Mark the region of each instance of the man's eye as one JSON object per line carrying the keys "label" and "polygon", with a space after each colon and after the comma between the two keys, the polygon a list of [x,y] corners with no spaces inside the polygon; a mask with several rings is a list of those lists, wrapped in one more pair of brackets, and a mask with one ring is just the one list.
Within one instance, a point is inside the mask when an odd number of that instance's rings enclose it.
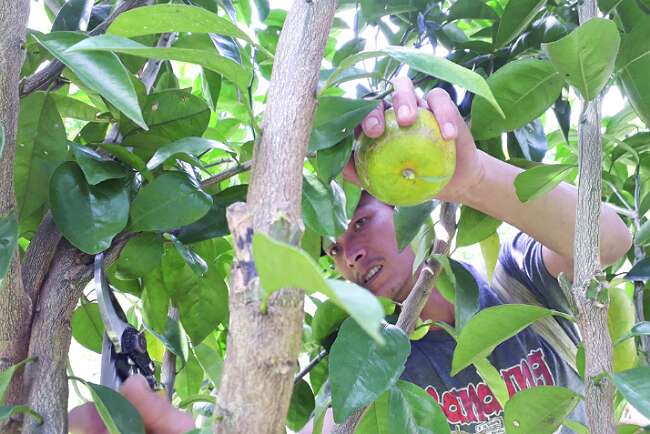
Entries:
{"label": "man's eye", "polygon": [[367,219],[367,217],[363,217],[355,221],[354,225],[354,229],[358,231],[359,230],[360,230],[362,226],[366,223]]}

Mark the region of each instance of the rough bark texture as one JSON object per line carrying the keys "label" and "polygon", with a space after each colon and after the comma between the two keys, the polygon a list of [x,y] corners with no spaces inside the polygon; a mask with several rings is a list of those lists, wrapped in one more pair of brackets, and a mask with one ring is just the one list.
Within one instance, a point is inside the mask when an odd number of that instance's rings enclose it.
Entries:
{"label": "rough bark texture", "polygon": [[237,256],[231,284],[228,350],[220,392],[217,399],[215,433],[283,433],[295,375],[302,331],[303,309],[303,292],[299,290],[281,290],[271,298],[267,311],[262,313],[256,297],[256,277],[250,254],[252,231],[268,232],[272,223],[282,216],[289,220],[291,228],[302,227],[300,210],[302,187],[302,170],[312,123],[319,69],[336,7],[336,0],[296,0],[289,11],[277,48],[264,118],[261,138],[254,150],[252,176],[247,199],[249,205],[235,204],[229,210],[229,221],[235,242]]}
{"label": "rough bark texture", "polygon": [[[29,13],[29,0],[0,0],[0,122],[5,130],[5,149],[0,158],[0,216],[4,216],[16,209],[13,175],[19,107],[18,84],[24,56],[23,45],[25,41],[26,25]],[[31,300],[24,291],[18,253],[16,249],[7,275],[0,289],[0,365],[0,371],[26,358],[29,335],[29,328],[32,305]],[[24,403],[24,394],[21,386],[22,374],[18,373],[14,378],[7,397],[7,404]],[[13,421],[4,426],[0,422],[0,431],[4,433],[17,432],[17,422]]]}
{"label": "rough bark texture", "polygon": [[25,382],[33,387],[29,388],[28,403],[33,409],[44,417],[44,423],[40,425],[36,424],[33,419],[26,419],[23,428],[23,434],[67,433],[67,407],[68,385],[66,373],[66,365],[71,337],[70,318],[85,285],[92,276],[92,257],[79,251],[65,240],[61,240],[56,251],[51,267],[41,289],[37,307],[34,313],[29,350],[30,357],[37,357],[36,361],[28,366],[25,371]]}
{"label": "rough bark texture", "polygon": [[[616,434],[613,407],[613,383],[605,376],[597,378],[600,374],[612,372],[612,346],[607,325],[607,307],[587,298],[586,291],[590,283],[601,271],[600,264],[599,225],[601,202],[602,150],[601,135],[600,96],[589,102],[582,100],[582,111],[578,127],[579,141],[579,180],[576,219],[574,282],[573,293],[578,309],[577,319],[584,343],[586,357],[585,376],[585,389],[586,413],[591,433],[608,434]],[[595,0],[586,0],[578,5],[581,25],[596,16],[597,12]]]}

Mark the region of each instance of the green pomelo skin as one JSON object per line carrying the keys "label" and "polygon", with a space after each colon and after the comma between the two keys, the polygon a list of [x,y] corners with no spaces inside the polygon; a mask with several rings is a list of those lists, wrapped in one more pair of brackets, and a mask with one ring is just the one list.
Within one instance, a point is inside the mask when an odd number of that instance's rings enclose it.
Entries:
{"label": "green pomelo skin", "polygon": [[400,206],[413,206],[431,199],[440,192],[451,179],[454,173],[456,162],[455,142],[443,140],[438,123],[430,111],[419,108],[416,122],[408,127],[399,127],[393,109],[385,111],[385,127],[384,134],[378,138],[372,139],[362,134],[355,145],[355,164],[357,173],[364,188],[375,197],[384,203]]}
{"label": "green pomelo skin", "polygon": [[[613,344],[621,337],[627,334],[635,323],[635,308],[633,302],[624,289],[613,287],[609,289],[608,329]],[[613,346],[613,369],[615,373],[634,368],[638,365],[638,356],[634,339],[630,338],[623,341]]]}

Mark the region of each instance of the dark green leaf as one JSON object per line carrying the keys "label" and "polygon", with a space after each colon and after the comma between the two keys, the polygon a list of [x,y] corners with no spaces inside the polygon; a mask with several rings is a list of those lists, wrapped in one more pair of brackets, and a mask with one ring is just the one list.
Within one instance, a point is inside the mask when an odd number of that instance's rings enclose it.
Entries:
{"label": "dark green leaf", "polygon": [[551,434],[555,432],[581,399],[580,395],[564,387],[552,386],[539,386],[523,390],[518,392],[510,398],[505,407],[504,412],[505,425],[508,433],[519,434],[533,433],[538,434]]}
{"label": "dark green leaf", "polygon": [[555,164],[551,165],[542,165],[531,168],[519,174],[515,179],[515,185],[517,196],[521,202],[526,202],[537,198],[549,192],[562,182],[570,178],[574,173],[575,165],[571,164]]}
{"label": "dark green leaf", "polygon": [[[522,127],[514,130],[513,132],[516,138],[522,153],[525,158],[536,162],[541,162],[545,156],[548,146],[548,144],[541,120],[538,118]],[[557,106],[557,102],[556,100],[555,106]],[[511,159],[514,155],[510,155]]]}
{"label": "dark green leaf", "polygon": [[478,285],[472,274],[460,263],[450,258],[449,260],[452,271],[454,275],[456,284],[455,293],[455,326],[459,332],[464,326],[480,309],[479,298],[479,290]]}
{"label": "dark green leaf", "polygon": [[169,304],[169,297],[163,282],[160,268],[156,268],[143,276],[144,288],[141,295],[143,320],[148,327],[156,331],[157,333],[164,334],[167,324]]}
{"label": "dark green leaf", "polygon": [[336,145],[329,148],[318,151],[316,158],[316,163],[318,175],[323,182],[329,183],[344,169],[352,154],[353,136],[350,135]]}
{"label": "dark green leaf", "polygon": [[351,99],[333,96],[324,96],[319,98],[313,124],[313,128],[310,139],[309,151],[317,151],[329,148],[340,142],[347,136],[352,134],[356,126],[378,105],[379,101],[373,100],[363,100]]}
{"label": "dark green leaf", "polygon": [[650,244],[650,219],[649,221],[644,222],[638,230],[635,237],[635,243],[639,245],[643,245]]}
{"label": "dark green leaf", "polygon": [[0,217],[0,285],[8,270],[17,245],[18,235],[18,222],[16,216],[15,211],[12,211],[6,215]]}
{"label": "dark green leaf", "polygon": [[650,418],[650,367],[640,367],[612,374],[613,380],[618,390],[632,406],[647,418]]}
{"label": "dark green leaf", "polygon": [[472,132],[476,139],[487,139],[499,136],[502,132],[509,131],[522,127],[541,115],[553,104],[560,94],[564,83],[563,79],[552,64],[546,61],[533,59],[524,59],[510,62],[489,77],[487,81],[498,103],[505,114],[505,119],[492,107],[488,101],[480,97],[474,99],[471,112],[472,122]]}
{"label": "dark green leaf", "polygon": [[317,263],[305,252],[287,244],[276,241],[261,233],[255,233],[253,241],[253,254],[257,271],[266,298],[275,291],[282,288],[301,288],[310,294],[319,292],[325,295],[357,321],[367,334],[377,341],[381,343],[382,338],[378,331],[380,321],[383,319],[383,309],[380,303],[370,292],[354,283],[330,279],[325,280]]}
{"label": "dark green leaf", "polygon": [[73,31],[80,30],[84,31],[87,29],[94,2],[93,0],[68,0],[62,7],[57,15],[52,27],[51,32],[64,31]]}
{"label": "dark green leaf", "polygon": [[204,192],[185,173],[168,171],[163,173],[141,189],[132,204],[130,229],[136,231],[144,231],[167,230],[179,227],[194,222],[206,214],[212,205],[211,197]]}
{"label": "dark green leaf", "polygon": [[362,189],[357,185],[347,181],[342,180],[341,184],[345,194],[346,198],[346,215],[350,218],[353,216],[361,197],[362,193]]}
{"label": "dark green leaf", "polygon": [[428,201],[419,205],[408,207],[395,207],[393,214],[393,222],[399,251],[402,251],[415,237],[418,233],[421,227],[427,220],[431,218],[431,214],[437,205],[436,201]]}
{"label": "dark green leaf", "polygon": [[616,70],[624,91],[632,106],[643,121],[650,126],[650,83],[647,79],[647,72],[650,68],[650,25],[649,27],[650,19],[646,17],[646,22],[633,28],[632,31],[624,35],[618,57],[616,60]]}
{"label": "dark green leaf", "polygon": [[333,58],[332,65],[336,67],[340,64],[341,61],[350,56],[358,53],[364,49],[366,41],[364,38],[355,38],[348,41],[344,44],[338,49]]}
{"label": "dark green leaf", "polygon": [[190,225],[182,227],[177,234],[177,238],[184,243],[192,243],[212,238],[220,237],[229,233],[226,217],[226,208],[230,205],[236,202],[245,201],[247,192],[247,185],[237,185],[226,189],[212,196],[212,206],[206,215]]}
{"label": "dark green leaf", "polygon": [[133,405],[123,396],[119,393],[107,387],[97,384],[86,382],[86,385],[90,391],[97,410],[109,433],[110,434],[120,434],[124,433],[135,434],[145,434],[144,424],[140,415]]}
{"label": "dark green leaf", "polygon": [[72,70],[77,77],[91,90],[100,94],[118,109],[143,128],[147,128],[140,109],[134,86],[129,73],[114,53],[104,52],[72,52],[67,49],[86,38],[83,34],[71,32],[58,32],[40,36],[34,36],[50,53]]}
{"label": "dark green leaf", "polygon": [[54,100],[61,117],[66,118],[72,118],[92,122],[108,122],[109,117],[100,117],[99,114],[100,110],[97,108],[78,99],[56,93],[50,93],[49,97]]}
{"label": "dark green leaf", "polygon": [[216,351],[207,345],[205,344],[201,344],[194,346],[194,353],[199,363],[208,377],[216,388],[219,388],[222,374],[224,361],[221,355]]}
{"label": "dark green leaf", "polygon": [[144,173],[148,173],[145,163],[141,158],[123,146],[114,144],[101,144],[100,147],[106,150],[115,156],[119,159],[132,167],[140,172]]}
{"label": "dark green leaf", "polygon": [[208,266],[204,259],[190,248],[181,242],[174,236],[170,234],[165,234],[166,238],[171,239],[178,252],[187,264],[197,276],[201,277],[205,275],[208,270]]}
{"label": "dark green leaf", "polygon": [[14,176],[15,182],[16,198],[18,206],[18,217],[22,220],[35,213],[46,204],[48,197],[48,186],[51,175],[59,164],[66,160],[67,146],[66,134],[64,126],[55,104],[48,94],[37,92],[28,96],[21,101],[18,129],[16,143],[15,171]]}
{"label": "dark green leaf", "polygon": [[626,275],[626,279],[634,281],[646,281],[650,279],[650,258],[644,258],[635,264]]}
{"label": "dark green leaf", "polygon": [[471,70],[463,67],[442,57],[436,56],[432,54],[426,54],[422,51],[398,46],[384,48],[382,51],[400,62],[406,63],[412,68],[423,73],[431,75],[437,78],[459,86],[479,96],[483,97],[485,101],[492,105],[492,109],[500,119],[503,116],[504,108],[494,92],[482,76]]}
{"label": "dark green leaf", "polygon": [[78,343],[92,351],[101,354],[105,328],[100,315],[98,303],[83,303],[74,311],[71,320],[72,335]]}
{"label": "dark green leaf", "polygon": [[119,164],[113,161],[105,159],[96,152],[88,147],[84,147],[71,143],[70,146],[75,156],[77,162],[85,176],[87,182],[91,185],[96,185],[106,180],[123,178],[129,175],[129,171]]}
{"label": "dark green leaf", "polygon": [[620,38],[616,24],[610,20],[596,17],[579,26],[568,35],[557,41],[542,45],[543,50],[557,69],[571,85],[575,86],[586,100],[591,100],[597,96],[608,81],[613,70],[620,42]]}
{"label": "dark green leaf", "polygon": [[320,343],[338,329],[343,322],[349,315],[332,301],[331,300],[327,300],[319,305],[315,313],[311,324],[312,332],[312,338],[315,342]]}
{"label": "dark green leaf", "polygon": [[617,6],[622,0],[598,0],[597,3],[600,10],[605,14],[609,13],[609,12]]}
{"label": "dark green leaf", "polygon": [[458,226],[458,231],[456,239],[456,246],[461,247],[477,243],[485,239],[495,232],[502,222],[472,208],[464,205],[461,210],[461,214]]}
{"label": "dark green leaf", "polygon": [[218,142],[198,137],[187,137],[180,140],[164,145],[157,150],[147,164],[148,170],[153,170],[169,160],[179,158],[183,155],[187,155],[194,158],[199,155],[211,149],[221,149],[229,152],[233,152],[230,148]]}
{"label": "dark green leaf", "polygon": [[486,308],[477,313],[465,325],[458,336],[457,343],[452,362],[452,375],[454,375],[477,360],[488,356],[497,345],[518,333],[533,323],[538,320],[558,313],[558,312],[537,306],[518,304],[506,304]]}
{"label": "dark green leaf", "polygon": [[302,212],[302,216],[306,225],[311,229],[319,234],[335,237],[344,232],[347,227],[347,223],[344,208],[345,204],[340,202],[334,194],[334,188],[341,188],[334,184],[326,185],[321,180],[311,173],[305,172],[303,179]]}
{"label": "dark green leaf", "polygon": [[184,400],[198,393],[201,387],[201,384],[203,380],[203,370],[193,353],[190,353],[185,366],[177,373],[175,385],[175,391],[181,400]]}
{"label": "dark green leaf", "polygon": [[368,407],[355,433],[360,434],[393,434],[397,433],[420,434],[451,434],[449,424],[445,415],[434,398],[419,386],[405,381],[400,380]]}
{"label": "dark green leaf", "polygon": [[1,372],[0,373],[0,404],[3,404],[5,401],[7,391],[9,387],[14,374],[20,368],[27,363],[35,359],[29,358],[9,367]]}
{"label": "dark green leaf", "polygon": [[354,320],[348,319],[342,325],[336,340],[330,349],[329,363],[330,379],[332,386],[332,405],[335,421],[340,424],[355,410],[372,402],[397,381],[403,370],[407,358],[410,353],[410,341],[403,331],[395,326],[388,324],[381,330],[381,334],[385,341],[385,345],[380,345],[368,337],[366,332]]}
{"label": "dark green leaf", "polygon": [[512,1],[508,2],[502,15],[494,42],[497,47],[503,47],[525,30],[537,14],[544,6],[546,0],[520,0],[518,1]]}
{"label": "dark green leaf", "polygon": [[212,111],[216,111],[217,103],[219,99],[221,89],[222,79],[221,75],[215,72],[205,68],[202,68],[201,73],[201,81],[202,85],[203,95],[206,100]]}
{"label": "dark green leaf", "polygon": [[369,22],[371,22],[385,15],[397,14],[417,10],[418,6],[411,0],[360,0],[360,5],[363,17]]}
{"label": "dark green leaf", "polygon": [[229,58],[218,55],[215,50],[210,50],[190,48],[164,48],[150,47],[120,36],[110,35],[99,35],[80,42],[66,52],[66,54],[75,55],[82,54],[87,56],[88,52],[93,53],[105,53],[109,55],[115,55],[109,52],[128,54],[133,56],[163,60],[172,60],[196,64],[218,73],[235,84],[240,90],[246,90],[252,75],[250,69],[245,68]]}
{"label": "dark green leaf", "polygon": [[495,11],[482,0],[458,0],[452,4],[447,13],[447,19],[451,21],[459,19],[483,19],[496,20],[499,18]]}
{"label": "dark green leaf", "polygon": [[300,431],[308,421],[315,406],[314,395],[309,385],[306,381],[301,379],[298,383],[294,385],[287,420],[287,426],[292,430],[296,432]]}
{"label": "dark green leaf", "polygon": [[52,176],[50,184],[50,199],[52,210],[52,214],[58,228],[73,245],[88,254],[96,254],[103,251],[109,247],[114,237],[125,228],[128,221],[129,209],[129,200],[128,191],[120,180],[108,180],[94,186],[88,184],[79,166],[73,162],[66,162],[59,166]]}
{"label": "dark green leaf", "polygon": [[40,426],[43,422],[42,416],[29,407],[25,405],[5,406],[0,405],[0,421],[7,419],[13,416],[13,415],[21,413],[28,414],[36,419],[36,423]]}
{"label": "dark green leaf", "polygon": [[129,239],[125,246],[121,252],[117,264],[118,270],[123,274],[132,277],[142,277],[159,266],[163,248],[163,243],[162,239],[159,235],[151,233],[143,233]]}

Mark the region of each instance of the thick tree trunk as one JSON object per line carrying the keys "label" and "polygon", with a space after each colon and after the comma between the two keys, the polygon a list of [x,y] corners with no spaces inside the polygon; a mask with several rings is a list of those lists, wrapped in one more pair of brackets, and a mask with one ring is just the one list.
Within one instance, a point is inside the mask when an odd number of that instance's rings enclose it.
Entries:
{"label": "thick tree trunk", "polygon": [[248,205],[236,204],[229,209],[229,222],[237,250],[237,258],[231,283],[228,351],[220,392],[217,399],[215,433],[241,433],[272,434],[283,433],[296,369],[302,331],[303,309],[303,290],[284,289],[271,297],[267,311],[262,313],[257,295],[256,278],[251,255],[251,240],[253,231],[268,232],[271,224],[284,216],[294,230],[302,227],[301,216],[302,171],[312,124],[319,71],[325,45],[336,8],[336,0],[296,0],[289,11],[277,48],[264,118],[262,135],[254,150],[252,177],[247,199]]}
{"label": "thick tree trunk", "polygon": [[[29,13],[29,0],[0,0],[0,122],[5,130],[6,146],[0,158],[0,216],[5,216],[16,209],[13,174],[19,107],[18,84],[24,56],[23,46],[26,34],[26,25]],[[27,353],[32,302],[24,291],[18,253],[16,249],[7,275],[0,289],[0,361],[0,371],[24,359]],[[19,372],[14,378],[7,397],[7,404],[24,403],[24,394],[22,388],[22,376]],[[15,432],[18,428],[16,422],[11,422],[6,426],[0,425],[0,430],[4,433]]]}
{"label": "thick tree trunk", "polygon": [[[612,372],[612,345],[607,326],[607,306],[586,297],[586,290],[601,272],[600,264],[599,225],[601,202],[602,151],[601,134],[600,96],[589,102],[582,99],[582,111],[578,127],[579,141],[579,180],[576,218],[574,284],[572,289],[578,310],[577,319],[584,343],[586,357],[585,376],[585,391],[586,411],[589,429],[592,433],[607,434],[616,434],[613,407],[614,386],[608,377],[599,375]],[[580,23],[583,24],[597,15],[596,0],[586,0],[579,4]]]}

